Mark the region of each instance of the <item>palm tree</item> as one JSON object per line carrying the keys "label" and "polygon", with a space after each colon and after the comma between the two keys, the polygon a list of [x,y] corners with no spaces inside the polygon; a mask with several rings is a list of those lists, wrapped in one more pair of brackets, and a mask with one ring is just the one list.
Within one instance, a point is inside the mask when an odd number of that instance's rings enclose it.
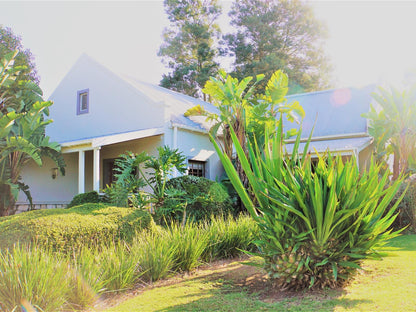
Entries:
{"label": "palm tree", "polygon": [[393,180],[397,179],[400,173],[409,171],[409,162],[411,162],[416,149],[416,88],[412,88],[408,90],[400,91],[395,88],[391,87],[389,91],[379,86],[378,93],[371,94],[379,107],[375,107],[372,105],[369,113],[362,115],[369,119],[369,134],[375,138],[376,148],[376,157],[380,160],[385,160],[391,155],[393,155]]}

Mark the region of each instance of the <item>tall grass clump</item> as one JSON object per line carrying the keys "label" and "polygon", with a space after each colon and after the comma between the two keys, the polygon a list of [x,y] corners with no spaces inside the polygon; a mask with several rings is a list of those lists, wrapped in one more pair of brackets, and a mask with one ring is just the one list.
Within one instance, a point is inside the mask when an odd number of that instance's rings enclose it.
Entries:
{"label": "tall grass clump", "polygon": [[142,279],[147,282],[154,282],[160,279],[167,277],[172,270],[175,264],[176,254],[176,246],[172,245],[167,231],[162,228],[154,229],[143,232],[134,239],[131,248],[131,252],[137,261],[143,274]]}
{"label": "tall grass clump", "polygon": [[211,216],[209,223],[208,221],[204,223],[204,228],[208,236],[208,244],[203,254],[203,259],[206,261],[236,257],[242,253],[242,251],[253,251],[255,246],[253,241],[257,238],[258,228],[256,222],[248,215],[241,214],[235,219],[232,215],[228,215],[228,217],[221,216]]}
{"label": "tall grass clump", "polygon": [[300,138],[300,132],[295,142],[292,156],[285,156],[283,150],[281,119],[278,131],[272,136],[266,131],[264,144],[258,145],[255,139],[247,141],[248,157],[231,129],[233,142],[255,198],[253,201],[248,192],[243,186],[231,161],[220,149],[217,144],[216,147],[227,173],[244,204],[259,227],[258,252],[264,260],[264,268],[276,286],[285,289],[294,289],[334,287],[348,279],[359,267],[361,260],[376,255],[377,248],[399,233],[390,231],[390,227],[396,216],[395,211],[399,201],[386,213],[386,209],[401,184],[402,177],[391,183],[387,173],[382,174],[380,166],[372,162],[368,171],[360,173],[355,157],[344,162],[341,156],[319,157],[318,165],[312,166],[307,143],[301,157],[298,153]]}
{"label": "tall grass clump", "polygon": [[125,242],[117,242],[108,245],[106,244],[98,245],[94,248],[86,247],[80,250],[79,254],[75,258],[75,266],[83,281],[90,285],[96,294],[113,291],[121,291],[132,287],[141,275],[138,262],[135,255],[131,253],[130,248]]}
{"label": "tall grass clump", "polygon": [[[0,254],[0,311],[12,311],[18,307],[25,301],[42,311],[57,311],[70,304],[70,300],[79,301],[79,298],[73,289],[72,278],[74,272],[65,258],[53,253],[49,250],[39,248],[35,246],[15,246],[15,248],[8,250],[2,250]],[[86,298],[88,289],[84,289],[84,294],[78,294]],[[84,301],[82,305],[86,306],[93,303]],[[89,300],[93,300],[91,296]]]}
{"label": "tall grass clump", "polygon": [[173,269],[177,271],[184,271],[188,272],[197,267],[200,263],[201,257],[208,244],[208,232],[200,226],[191,222],[187,222],[183,225],[173,222],[168,229],[168,238],[175,251],[175,262]]}

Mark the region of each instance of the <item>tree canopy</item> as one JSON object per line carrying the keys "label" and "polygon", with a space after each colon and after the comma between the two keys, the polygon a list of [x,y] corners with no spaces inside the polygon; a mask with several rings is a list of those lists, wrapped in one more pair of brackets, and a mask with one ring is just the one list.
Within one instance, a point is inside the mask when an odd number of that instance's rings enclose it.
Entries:
{"label": "tree canopy", "polygon": [[215,41],[218,37],[220,33],[218,25],[215,22],[221,12],[221,8],[218,4],[218,0],[164,0],[165,9],[171,23],[170,27],[163,31],[164,42],[161,46],[158,54],[171,71],[167,74],[163,75],[160,85],[169,89],[183,93],[191,96],[205,98],[201,91],[207,80],[217,72],[219,65],[214,59],[217,54],[217,50],[215,47]]}
{"label": "tree canopy", "polygon": [[[324,54],[322,47],[322,40],[326,34],[324,26],[316,18],[310,5],[302,1],[296,0],[240,0],[233,3],[232,9],[229,14],[231,18],[231,24],[236,28],[236,32],[225,36],[226,45],[225,50],[231,55],[235,57],[233,74],[240,79],[247,76],[254,76],[263,72],[268,80],[276,70],[280,69],[287,73],[290,81],[289,93],[296,93],[320,90],[328,86],[328,74],[329,70],[328,61]],[[265,83],[260,85],[261,91],[265,89]]]}

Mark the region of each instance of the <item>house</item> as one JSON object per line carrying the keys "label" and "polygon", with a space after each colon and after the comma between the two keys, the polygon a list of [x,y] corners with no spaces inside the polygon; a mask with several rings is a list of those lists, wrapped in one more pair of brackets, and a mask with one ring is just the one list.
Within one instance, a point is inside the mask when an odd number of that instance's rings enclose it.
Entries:
{"label": "house", "polygon": [[[223,168],[207,133],[210,126],[205,121],[205,117],[184,117],[183,113],[194,105],[203,105],[208,111],[217,112],[215,107],[203,101],[128,77],[115,74],[86,55],[82,55],[70,70],[50,97],[54,104],[50,110],[50,117],[55,121],[47,127],[47,134],[52,140],[60,143],[66,164],[66,176],[61,176],[53,162],[46,160],[41,168],[30,164],[24,169],[23,179],[30,187],[35,208],[43,208],[62,207],[69,203],[76,194],[94,190],[99,191],[112,181],[112,172],[114,161],[119,155],[128,151],[139,153],[145,151],[155,156],[157,147],[166,145],[179,150],[186,156],[189,174],[203,176],[213,180],[223,174]],[[23,194],[18,200],[19,210],[27,210],[28,203]]]}
{"label": "house", "polygon": [[[312,158],[317,157],[316,152],[321,155],[328,151],[333,155],[342,155],[345,159],[354,155],[361,171],[368,167],[371,157],[373,145],[373,139],[368,133],[368,120],[360,115],[369,111],[372,99],[371,94],[375,88],[373,85],[362,88],[346,88],[329,90],[293,95],[287,97],[289,102],[297,101],[301,104],[305,111],[305,117],[302,124],[302,139],[299,148],[301,154],[304,149],[305,143],[313,128],[312,138],[308,150]],[[289,140],[286,146],[288,154],[292,154],[294,140]],[[299,125],[295,125],[284,120],[284,129],[296,128],[299,129]]]}
{"label": "house", "polygon": [[[99,191],[112,182],[114,161],[119,155],[128,151],[139,153],[146,151],[155,156],[157,147],[165,145],[181,151],[187,158],[188,174],[203,176],[214,180],[223,174],[222,165],[208,136],[210,125],[206,123],[205,117],[184,117],[185,111],[196,105],[200,105],[210,112],[218,112],[216,107],[206,102],[128,77],[117,75],[84,54],[64,78],[50,97],[54,104],[50,110],[50,115],[54,122],[47,127],[47,133],[52,140],[60,143],[66,164],[66,176],[61,176],[53,162],[46,160],[41,168],[31,164],[24,168],[23,179],[30,187],[35,208],[64,207],[77,194],[94,190]],[[288,101],[299,101],[306,113],[303,123],[303,142],[315,125],[309,151],[313,157],[316,151],[322,154],[328,150],[349,157],[354,154],[360,167],[363,171],[369,161],[373,139],[368,135],[366,119],[360,115],[369,110],[371,99],[370,93],[374,88],[369,87],[361,89],[338,89],[294,95],[288,97]],[[23,194],[16,202],[20,211],[28,210],[28,201]],[[286,130],[297,126],[285,120],[284,125]],[[288,141],[287,150],[290,154],[293,149],[293,141]],[[299,147],[303,151],[304,142]]]}

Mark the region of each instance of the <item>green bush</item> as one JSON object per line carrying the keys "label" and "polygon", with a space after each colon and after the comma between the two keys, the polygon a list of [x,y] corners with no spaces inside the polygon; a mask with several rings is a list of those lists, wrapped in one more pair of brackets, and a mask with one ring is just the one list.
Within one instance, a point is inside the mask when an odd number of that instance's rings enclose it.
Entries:
{"label": "green bush", "polygon": [[204,223],[204,229],[207,233],[208,237],[208,244],[202,256],[203,260],[208,262],[213,260],[231,258],[240,255],[244,249],[244,251],[255,251],[256,247],[254,243],[258,236],[259,229],[255,221],[248,215],[241,214],[235,219],[230,214],[227,219],[222,216],[213,216]]}
{"label": "green bush", "polygon": [[[394,229],[398,230],[406,227],[406,231],[411,232],[416,232],[416,175],[412,175],[403,182],[393,201],[394,202],[401,196],[406,189],[407,189],[406,193],[403,198],[398,207],[398,215],[393,224]],[[394,206],[392,203],[389,207],[389,209]]]}
{"label": "green bush", "polygon": [[182,221],[183,217],[196,221],[208,219],[212,215],[228,214],[233,211],[233,206],[227,191],[218,183],[202,177],[188,176],[181,176],[168,181],[166,185],[168,192],[163,207],[160,207],[158,213],[167,218]]}
{"label": "green bush", "polygon": [[91,191],[93,192],[82,193],[75,196],[74,197],[68,205],[67,208],[69,208],[80,205],[88,203],[99,203],[101,202],[101,198],[99,194],[95,191]]}
{"label": "green bush", "polygon": [[70,267],[66,258],[51,252],[50,250],[33,246],[17,246],[11,250],[5,250],[0,253],[0,311],[19,311],[23,300],[27,302],[26,306],[31,305],[43,311],[58,311],[65,307],[81,308],[91,305],[95,300],[94,294],[89,287],[83,287],[81,283],[74,284],[74,279],[77,275],[74,270]]}
{"label": "green bush", "polygon": [[93,203],[95,204],[86,204],[67,209],[54,209],[31,211],[12,216],[0,218],[0,247],[4,248],[13,246],[15,242],[26,243],[33,242],[40,246],[46,246],[58,251],[69,252],[73,250],[77,250],[84,246],[93,246],[99,243],[109,243],[115,241],[122,240],[131,241],[136,232],[148,227],[151,217],[149,213],[138,209],[130,208],[110,207],[104,204]]}
{"label": "green bush", "polygon": [[248,159],[233,132],[232,137],[239,158],[256,197],[254,202],[240,180],[230,159],[216,147],[226,171],[244,204],[259,226],[259,256],[263,257],[266,271],[275,285],[280,288],[297,290],[312,287],[316,288],[335,287],[349,279],[359,266],[362,259],[377,256],[376,249],[387,241],[398,234],[390,229],[395,217],[395,209],[399,201],[385,214],[387,208],[401,184],[402,178],[390,183],[388,173],[380,175],[381,168],[372,162],[367,172],[360,173],[354,156],[345,163],[340,156],[334,157],[320,157],[316,166],[312,166],[307,143],[302,156],[297,155],[300,139],[300,133],[294,145],[294,156],[284,156],[282,146],[282,128],[273,137],[266,135],[264,148],[248,143]]}

